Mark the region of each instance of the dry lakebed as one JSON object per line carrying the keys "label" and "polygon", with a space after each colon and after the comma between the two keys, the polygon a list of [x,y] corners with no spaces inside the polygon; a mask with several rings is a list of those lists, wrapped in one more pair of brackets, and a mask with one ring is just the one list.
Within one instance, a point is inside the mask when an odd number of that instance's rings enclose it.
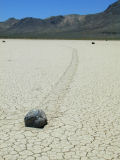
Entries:
{"label": "dry lakebed", "polygon": [[[19,40],[7,39],[3,42],[2,38],[0,41],[0,160],[120,160],[120,41],[95,41],[95,45],[92,45],[92,41],[70,40]],[[49,123],[42,129],[25,127],[24,122],[24,115],[32,109],[42,109],[46,114]]]}

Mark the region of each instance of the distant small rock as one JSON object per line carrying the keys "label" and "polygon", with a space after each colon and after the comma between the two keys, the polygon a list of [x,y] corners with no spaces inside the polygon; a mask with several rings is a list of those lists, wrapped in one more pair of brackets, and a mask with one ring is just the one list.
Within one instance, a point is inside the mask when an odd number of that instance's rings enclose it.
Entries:
{"label": "distant small rock", "polygon": [[10,59],[8,59],[8,62],[12,62],[12,60]]}
{"label": "distant small rock", "polygon": [[92,44],[95,44],[95,42],[92,42]]}
{"label": "distant small rock", "polygon": [[34,109],[30,111],[29,111],[26,115],[24,119],[25,125],[27,127],[42,128],[44,128],[45,125],[47,125],[47,119],[46,115],[44,111],[40,109]]}
{"label": "distant small rock", "polygon": [[3,41],[3,43],[7,41],[3,40],[2,43]]}

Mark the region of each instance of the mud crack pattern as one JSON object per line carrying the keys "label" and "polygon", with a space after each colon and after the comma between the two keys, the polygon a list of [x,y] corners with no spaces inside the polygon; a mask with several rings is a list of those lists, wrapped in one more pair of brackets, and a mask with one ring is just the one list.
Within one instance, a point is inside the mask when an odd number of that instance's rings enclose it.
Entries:
{"label": "mud crack pattern", "polygon": [[48,112],[47,113],[48,121],[51,121],[54,117],[58,117],[58,114],[60,114],[60,105],[61,105],[64,98],[65,98],[65,94],[69,91],[70,82],[71,83],[73,79],[77,69],[79,60],[78,56],[77,51],[76,49],[73,49],[72,54],[72,58],[70,63],[67,68],[62,75],[58,81],[53,87],[50,93],[45,97],[43,101],[39,107],[39,108],[43,108],[43,109]]}
{"label": "mud crack pattern", "polygon": [[[120,41],[96,41],[96,45],[91,45],[91,41],[71,41],[23,40],[6,40],[6,44],[0,43],[0,160],[120,160],[120,53]],[[43,129],[25,128],[23,119],[26,113],[34,107],[39,107],[45,110],[48,116],[49,124]]]}

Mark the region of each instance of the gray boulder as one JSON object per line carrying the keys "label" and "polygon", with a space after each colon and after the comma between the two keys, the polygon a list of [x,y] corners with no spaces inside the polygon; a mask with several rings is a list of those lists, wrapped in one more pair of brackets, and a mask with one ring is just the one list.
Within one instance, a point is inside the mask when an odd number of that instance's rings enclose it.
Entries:
{"label": "gray boulder", "polygon": [[30,111],[26,114],[26,115],[24,119],[25,125],[27,127],[42,128],[44,128],[45,125],[47,125],[47,118],[44,111],[40,109],[34,109]]}

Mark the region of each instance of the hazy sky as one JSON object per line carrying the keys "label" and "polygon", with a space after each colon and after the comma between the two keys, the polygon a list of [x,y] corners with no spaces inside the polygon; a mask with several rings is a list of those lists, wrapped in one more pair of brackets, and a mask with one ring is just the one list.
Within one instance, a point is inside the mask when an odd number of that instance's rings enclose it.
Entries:
{"label": "hazy sky", "polygon": [[0,21],[6,20],[7,19],[11,17],[19,18],[30,17],[45,18],[51,16],[61,15],[72,14],[88,14],[100,12],[104,10],[108,7],[108,5],[118,0],[0,0]]}

